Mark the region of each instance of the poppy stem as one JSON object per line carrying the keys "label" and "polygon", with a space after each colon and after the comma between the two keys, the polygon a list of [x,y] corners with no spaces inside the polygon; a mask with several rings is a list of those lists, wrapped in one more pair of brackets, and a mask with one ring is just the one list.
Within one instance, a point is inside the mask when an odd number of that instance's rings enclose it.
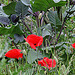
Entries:
{"label": "poppy stem", "polygon": [[23,19],[22,21],[23,23],[27,28],[30,32],[32,35],[32,32],[25,22],[24,21]]}
{"label": "poppy stem", "polygon": [[15,47],[18,49],[18,48],[14,41],[12,41]]}
{"label": "poppy stem", "polygon": [[[64,25],[68,17],[70,16],[69,13],[68,13],[67,12],[65,19],[64,17],[64,22],[63,23],[59,34],[56,40],[56,44],[55,42],[56,45],[60,37],[62,31],[64,27]],[[70,13],[71,9],[75,6],[73,5],[69,10]]]}
{"label": "poppy stem", "polygon": [[[12,42],[17,49],[18,49],[18,48],[15,42],[13,40]],[[9,37],[7,38],[11,39],[13,38]]]}
{"label": "poppy stem", "polygon": [[39,21],[37,16],[36,15],[36,19],[38,27],[39,27]]}
{"label": "poppy stem", "polygon": [[9,0],[8,0],[8,4],[9,4]]}

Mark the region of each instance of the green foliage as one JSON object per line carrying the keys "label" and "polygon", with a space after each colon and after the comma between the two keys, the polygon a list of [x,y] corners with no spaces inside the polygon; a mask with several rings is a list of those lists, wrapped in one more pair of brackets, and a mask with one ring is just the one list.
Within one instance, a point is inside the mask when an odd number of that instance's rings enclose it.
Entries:
{"label": "green foliage", "polygon": [[28,6],[24,5],[20,0],[19,2],[17,2],[15,9],[17,15],[20,15],[18,16],[22,15],[22,17],[23,17],[28,14]]}
{"label": "green foliage", "polygon": [[24,33],[20,30],[19,25],[16,26],[12,25],[12,27],[6,27],[8,28],[2,27],[0,27],[0,34],[4,35],[11,34],[9,35],[13,37],[15,33],[16,34],[22,35]]}
{"label": "green foliage", "polygon": [[16,2],[12,2],[6,6],[3,7],[4,12],[8,15],[15,14],[15,10]]}
{"label": "green foliage", "polygon": [[[67,9],[67,13],[71,14],[70,15],[74,15],[75,10],[75,6],[70,10],[72,11],[68,11]],[[73,16],[71,16],[71,17],[72,17]]]}
{"label": "green foliage", "polygon": [[48,35],[52,36],[52,29],[51,24],[47,24],[47,25],[41,27],[42,31],[42,37],[44,37]]}
{"label": "green foliage", "polygon": [[7,41],[8,36],[0,36],[0,58],[4,58],[4,54],[9,50],[11,50],[11,46],[8,44],[10,44],[12,40],[9,40]]}
{"label": "green foliage", "polygon": [[0,6],[0,16],[8,17],[9,16],[5,14],[2,6]]}
{"label": "green foliage", "polygon": [[27,71],[22,74],[24,75],[32,75],[34,71],[33,67],[32,69],[25,70]]}
{"label": "green foliage", "polygon": [[[73,36],[75,32],[75,22],[74,24],[75,19],[74,14],[75,8],[72,8],[72,10],[67,11],[68,14],[66,18],[65,22],[63,22],[64,21],[64,18],[62,18],[63,20],[63,21],[61,21],[60,20],[58,17],[59,16],[57,11],[56,10],[57,8],[55,7],[61,7],[66,4],[66,1],[61,1],[57,3],[56,3],[52,0],[31,0],[31,6],[30,4],[30,0],[19,0],[15,2],[11,2],[11,0],[7,6],[2,7],[1,5],[0,8],[0,66],[0,75],[72,75],[74,74],[75,56],[75,51],[71,44],[75,43],[75,36]],[[39,47],[36,48],[36,50],[30,49],[28,43],[24,41],[24,37],[25,38],[32,33],[33,34],[37,34],[35,35],[43,36],[43,44]],[[9,50],[16,48],[23,50],[22,52],[23,54],[23,58],[18,60],[9,58],[5,58],[5,53]],[[40,60],[44,57],[46,57],[51,58],[56,60],[56,66],[55,68],[51,68],[51,70],[47,70],[49,69],[43,66],[39,65],[38,64],[38,60]],[[55,44],[55,42],[56,42],[60,32],[61,32],[60,29],[62,27],[62,23],[65,23],[64,24],[62,32],[63,32],[58,40],[58,44]],[[68,6],[67,5],[61,9],[63,12],[63,9],[67,10]],[[69,6],[72,7],[72,6],[73,5]],[[40,14],[40,12],[41,13],[41,17]],[[10,39],[11,37],[13,39]],[[28,9],[30,8],[31,10]],[[16,20],[15,22],[13,21]],[[63,14],[62,12],[61,14]],[[71,15],[72,13],[72,17]],[[39,18],[40,15],[40,19]],[[10,38],[8,38],[9,36]],[[51,10],[48,10],[49,9]],[[15,23],[12,23],[13,22]],[[34,40],[35,42],[35,39]]]}
{"label": "green foliage", "polygon": [[41,11],[45,11],[46,12],[49,8],[54,7],[62,6],[66,4],[66,2],[65,1],[61,1],[57,3],[56,3],[52,0],[35,0],[33,3],[31,0],[31,4],[32,6],[33,12]]}
{"label": "green foliage", "polygon": [[[0,74],[3,75],[2,71],[6,69],[6,61],[4,57],[0,62]],[[6,72],[5,70],[4,74]]]}
{"label": "green foliage", "polygon": [[21,43],[24,39],[24,36],[22,35],[14,34],[14,38],[15,38],[14,42],[17,43],[20,41]]}
{"label": "green foliage", "polygon": [[43,58],[44,57],[39,51],[37,52],[33,50],[30,50],[28,53],[27,60],[29,64],[33,63],[37,58]]}
{"label": "green foliage", "polygon": [[0,16],[0,23],[4,24],[5,25],[9,25],[10,21],[7,17]]}
{"label": "green foliage", "polygon": [[51,24],[55,31],[56,29],[57,31],[60,30],[62,24],[59,18],[58,19],[57,11],[52,12],[54,11],[49,11],[48,16],[49,20]]}

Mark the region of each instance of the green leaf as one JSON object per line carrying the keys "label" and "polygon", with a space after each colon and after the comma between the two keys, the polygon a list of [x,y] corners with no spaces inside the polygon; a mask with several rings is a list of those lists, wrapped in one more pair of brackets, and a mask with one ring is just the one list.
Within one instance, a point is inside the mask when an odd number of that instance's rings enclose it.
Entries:
{"label": "green leaf", "polygon": [[[69,8],[66,12],[71,15],[73,14],[74,14],[75,10],[75,6],[70,10],[72,11],[68,11],[71,9]],[[73,16],[74,16],[75,15],[73,15]]]}
{"label": "green leaf", "polygon": [[28,6],[24,5],[21,1],[18,1],[15,8],[16,14],[19,15],[21,14],[22,16],[23,18],[23,16],[28,14]]}
{"label": "green leaf", "polygon": [[33,12],[41,11],[45,11],[46,12],[49,8],[54,7],[62,6],[66,4],[66,1],[61,1],[57,3],[56,3],[52,0],[35,0],[33,3],[31,0],[31,4],[32,6]]}
{"label": "green leaf", "polygon": [[44,50],[46,50],[46,48],[49,50],[52,50],[50,49],[55,47],[56,48],[62,47],[66,48],[67,47],[63,44],[71,44],[68,42],[61,42],[55,45],[52,45],[49,47],[45,47],[41,49]]}
{"label": "green leaf", "polygon": [[15,14],[15,10],[16,2],[12,2],[6,6],[3,7],[4,12],[8,15]]}
{"label": "green leaf", "polygon": [[14,34],[14,38],[15,38],[14,42],[17,43],[20,41],[21,43],[24,39],[24,36],[22,35]]}
{"label": "green leaf", "polygon": [[[27,60],[29,64],[33,63],[37,58],[37,52],[33,50],[30,50],[28,54]],[[39,51],[38,54],[38,58],[43,58],[44,57]]]}
{"label": "green leaf", "polygon": [[48,16],[49,20],[52,25],[52,26],[55,30],[55,28],[58,30],[60,30],[62,24],[59,18],[58,19],[57,11],[49,11]]}
{"label": "green leaf", "polygon": [[44,37],[48,35],[52,36],[52,30],[51,32],[52,29],[50,24],[49,24],[45,25],[45,26],[42,31],[42,37]]}
{"label": "green leaf", "polygon": [[[66,69],[65,65],[62,65],[60,69],[60,74],[63,74],[64,75],[64,73],[66,70]],[[65,75],[67,75],[66,73]]]}
{"label": "green leaf", "polygon": [[53,32],[52,34],[52,29],[51,24],[48,24],[37,28],[37,32],[36,34],[36,32],[33,33],[37,35],[37,34],[38,32],[39,37],[40,36],[42,35],[42,37],[48,36],[48,35],[52,36]]}
{"label": "green leaf", "polygon": [[19,25],[15,26],[12,26],[11,30],[10,28],[11,34],[9,35],[13,36],[11,35],[17,34],[22,35],[23,33],[20,29]]}
{"label": "green leaf", "polygon": [[16,26],[12,26],[11,28],[6,27],[8,28],[2,27],[0,27],[0,34],[5,35],[10,34],[11,37],[14,37],[14,34],[17,34],[22,35],[24,33],[20,30],[19,25]]}
{"label": "green leaf", "polygon": [[9,16],[5,14],[3,10],[3,8],[4,7],[0,6],[0,16],[8,17]]}

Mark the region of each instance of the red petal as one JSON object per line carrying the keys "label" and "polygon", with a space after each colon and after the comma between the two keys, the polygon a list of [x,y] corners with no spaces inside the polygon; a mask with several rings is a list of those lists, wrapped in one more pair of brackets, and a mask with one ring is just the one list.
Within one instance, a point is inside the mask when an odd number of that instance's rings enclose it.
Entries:
{"label": "red petal", "polygon": [[72,47],[75,49],[75,43],[71,45],[73,46]]}
{"label": "red petal", "polygon": [[41,36],[39,36],[40,39],[37,45],[38,46],[42,45],[43,39],[43,37]]}
{"label": "red petal", "polygon": [[32,35],[27,36],[27,40],[26,38],[24,38],[26,41],[27,42],[30,44],[31,48],[36,49],[36,47],[41,45],[43,41],[43,37],[42,36],[38,36],[34,34],[30,34]]}
{"label": "red petal", "polygon": [[25,42],[28,42],[31,47],[31,48],[36,49],[35,45],[32,43],[27,40],[29,39],[23,38],[27,41]]}
{"label": "red petal", "polygon": [[42,64],[41,65],[41,66],[45,66],[46,67],[50,70],[50,67],[55,67],[56,65],[56,61],[53,59],[49,59],[48,57],[44,57],[43,60],[38,61],[38,65]]}
{"label": "red petal", "polygon": [[49,62],[49,58],[48,57],[44,57],[43,60],[47,65]]}
{"label": "red petal", "polygon": [[49,64],[48,62],[49,67],[55,67],[56,65],[56,61],[53,59],[49,59]]}
{"label": "red petal", "polygon": [[43,66],[44,66],[44,64],[42,60],[40,61],[38,61],[38,65],[42,64],[40,65]]}
{"label": "red petal", "polygon": [[19,53],[21,54],[17,57],[17,59],[22,58],[23,58],[23,53]]}
{"label": "red petal", "polygon": [[20,54],[21,50],[19,49],[11,49],[13,50],[9,50],[5,55],[6,57],[13,58],[17,58]]}
{"label": "red petal", "polygon": [[35,45],[34,44],[29,42],[30,45],[32,49],[36,49]]}
{"label": "red petal", "polygon": [[35,35],[36,34],[32,34],[28,36],[27,35],[27,40],[32,43],[34,44],[38,43],[40,39],[39,36]]}
{"label": "red petal", "polygon": [[27,39],[25,38],[24,38],[26,42],[28,42],[29,43]]}

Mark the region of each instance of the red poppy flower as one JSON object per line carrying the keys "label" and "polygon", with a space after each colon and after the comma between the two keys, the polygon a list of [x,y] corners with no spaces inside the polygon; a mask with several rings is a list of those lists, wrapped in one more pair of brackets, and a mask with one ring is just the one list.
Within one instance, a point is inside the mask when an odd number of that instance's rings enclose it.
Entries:
{"label": "red poppy flower", "polygon": [[30,34],[32,35],[27,36],[27,38],[24,38],[26,42],[28,42],[31,47],[31,48],[36,49],[36,47],[41,45],[43,41],[43,37],[42,36],[38,36],[34,34]]}
{"label": "red poppy flower", "polygon": [[5,55],[7,57],[11,58],[15,58],[20,59],[18,58],[23,58],[22,55],[23,57],[23,53],[19,53],[22,51],[19,49],[11,49],[13,50],[9,50]]}
{"label": "red poppy flower", "polygon": [[50,66],[51,68],[56,66],[56,61],[53,59],[49,59],[48,57],[44,57],[43,60],[38,61],[38,65],[42,64],[41,65],[41,66],[45,66],[46,67],[50,70]]}
{"label": "red poppy flower", "polygon": [[73,46],[72,47],[75,49],[75,43],[71,45]]}

